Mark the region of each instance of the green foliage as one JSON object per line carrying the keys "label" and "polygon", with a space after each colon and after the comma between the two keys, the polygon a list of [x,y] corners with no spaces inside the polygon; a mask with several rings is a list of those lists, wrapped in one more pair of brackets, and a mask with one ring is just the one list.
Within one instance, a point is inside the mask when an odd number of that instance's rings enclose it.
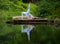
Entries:
{"label": "green foliage", "polygon": [[0,9],[4,9],[5,10],[6,9],[7,10],[9,5],[8,0],[0,0]]}
{"label": "green foliage", "polygon": [[60,9],[59,11],[60,3],[59,5],[60,1],[58,0],[51,0],[53,1],[49,0],[41,0],[38,4],[39,8],[38,9],[38,16],[41,17],[47,17],[51,16],[52,18],[59,17],[59,16],[60,12],[59,14]]}

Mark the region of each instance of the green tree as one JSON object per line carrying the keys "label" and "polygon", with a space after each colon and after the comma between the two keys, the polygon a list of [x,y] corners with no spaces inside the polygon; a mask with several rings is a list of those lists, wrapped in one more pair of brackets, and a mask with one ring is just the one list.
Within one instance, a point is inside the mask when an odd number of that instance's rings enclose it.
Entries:
{"label": "green tree", "polygon": [[60,3],[59,5],[60,1],[58,0],[41,0],[38,4],[38,16],[41,17],[47,17],[51,16],[52,17],[59,16],[60,12],[58,11],[60,11],[59,6],[60,8]]}

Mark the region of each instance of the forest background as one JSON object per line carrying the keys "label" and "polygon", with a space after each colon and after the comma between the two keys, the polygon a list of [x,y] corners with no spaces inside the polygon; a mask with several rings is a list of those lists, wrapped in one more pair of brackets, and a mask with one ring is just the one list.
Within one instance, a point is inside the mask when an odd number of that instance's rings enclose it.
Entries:
{"label": "forest background", "polygon": [[[43,18],[54,19],[60,19],[60,0],[0,0],[0,44],[60,44],[60,25],[57,26],[58,27],[51,25],[37,25],[31,32],[31,39],[32,40],[28,41],[27,36],[25,33],[21,33],[21,26],[19,25],[7,25],[5,22],[8,20],[12,20],[10,19],[14,16],[21,16],[21,12],[23,11],[27,11],[28,3],[31,2],[31,3],[30,7],[31,5],[30,11],[31,9],[30,13],[35,16]],[[59,24],[60,24],[60,20],[58,20]]]}

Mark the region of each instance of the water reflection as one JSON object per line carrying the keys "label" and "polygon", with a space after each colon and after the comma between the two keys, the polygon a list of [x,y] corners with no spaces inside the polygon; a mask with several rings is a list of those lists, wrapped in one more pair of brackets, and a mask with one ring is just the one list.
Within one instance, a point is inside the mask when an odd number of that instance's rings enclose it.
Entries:
{"label": "water reflection", "polygon": [[35,27],[32,25],[28,25],[28,27],[24,29],[24,26],[26,25],[21,25],[21,32],[23,33],[27,33],[28,39],[29,41],[30,39],[30,34],[31,30]]}

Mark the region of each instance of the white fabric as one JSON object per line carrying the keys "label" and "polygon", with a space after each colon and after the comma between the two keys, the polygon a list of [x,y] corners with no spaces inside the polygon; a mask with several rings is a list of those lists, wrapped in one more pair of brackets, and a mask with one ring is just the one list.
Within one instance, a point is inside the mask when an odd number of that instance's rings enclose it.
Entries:
{"label": "white fabric", "polygon": [[34,17],[32,16],[34,15],[30,14],[30,3],[29,3],[27,12],[22,12],[22,17],[25,15],[29,17],[30,18]]}

